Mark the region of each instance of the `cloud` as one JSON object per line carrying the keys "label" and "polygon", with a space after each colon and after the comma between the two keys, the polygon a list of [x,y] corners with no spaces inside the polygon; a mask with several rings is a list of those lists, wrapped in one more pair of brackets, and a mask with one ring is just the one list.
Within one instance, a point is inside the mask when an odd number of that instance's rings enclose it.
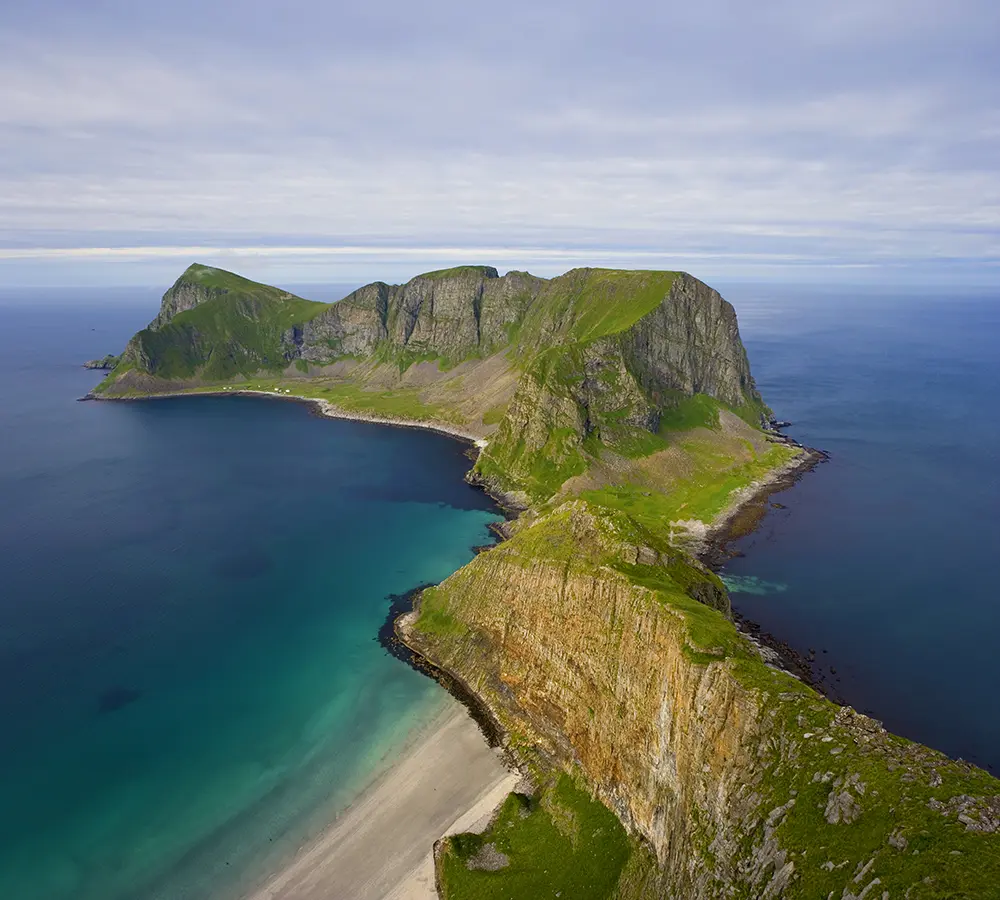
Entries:
{"label": "cloud", "polygon": [[336,258],[336,247],[373,247],[372,266],[386,250],[514,249],[637,259],[654,256],[862,266],[962,259],[985,265],[1000,257],[999,67],[990,51],[1000,14],[986,3],[861,2],[666,5],[590,2],[495,6],[381,3],[350,10],[298,0],[277,17],[273,3],[184,3],[165,9],[105,2],[88,10],[55,3],[18,9],[0,35],[0,248],[80,248],[83,256],[39,255],[36,260],[93,259],[88,248],[145,246],[258,248],[278,245],[323,249],[317,260]]}

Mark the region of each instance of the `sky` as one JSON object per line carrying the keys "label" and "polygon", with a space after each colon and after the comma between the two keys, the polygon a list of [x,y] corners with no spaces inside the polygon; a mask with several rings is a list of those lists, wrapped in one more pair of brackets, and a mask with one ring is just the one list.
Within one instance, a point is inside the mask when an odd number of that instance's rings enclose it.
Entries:
{"label": "sky", "polygon": [[798,280],[997,281],[1000,260],[1000,3],[975,0],[791,0],[787,2],[512,0],[503,3],[310,0],[283,1],[5,0],[0,23],[0,284],[167,284],[195,259],[285,284],[400,280],[430,268],[475,262],[551,275],[582,265],[685,269],[703,277]]}

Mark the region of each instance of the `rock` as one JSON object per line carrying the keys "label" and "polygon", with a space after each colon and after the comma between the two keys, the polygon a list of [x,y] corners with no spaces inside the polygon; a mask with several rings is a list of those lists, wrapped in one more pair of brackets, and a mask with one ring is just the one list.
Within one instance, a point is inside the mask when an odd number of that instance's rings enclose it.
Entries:
{"label": "rock", "polygon": [[490,842],[482,845],[476,853],[466,861],[466,866],[470,870],[488,871],[492,872],[501,870],[511,865],[508,857],[498,849],[494,843]]}
{"label": "rock", "polygon": [[88,361],[83,363],[83,367],[88,369],[105,370],[110,370],[116,367],[120,359],[118,355],[107,354],[105,357]]}
{"label": "rock", "polygon": [[824,815],[828,824],[851,824],[859,818],[862,811],[856,795],[864,795],[867,786],[861,781],[857,774],[851,774],[845,779],[835,779],[833,788],[829,793]]}

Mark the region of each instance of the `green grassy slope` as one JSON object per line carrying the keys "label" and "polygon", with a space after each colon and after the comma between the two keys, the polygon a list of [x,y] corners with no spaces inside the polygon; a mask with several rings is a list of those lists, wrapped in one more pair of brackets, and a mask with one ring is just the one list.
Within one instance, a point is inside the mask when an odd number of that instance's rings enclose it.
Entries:
{"label": "green grassy slope", "polygon": [[519,345],[522,350],[530,352],[548,348],[556,344],[586,343],[626,330],[659,305],[667,295],[678,272],[595,269],[575,269],[550,281],[528,313],[519,333]]}
{"label": "green grassy slope", "polygon": [[180,379],[198,376],[207,380],[223,381],[240,375],[249,376],[257,372],[284,368],[290,360],[289,347],[282,337],[293,327],[302,325],[326,309],[328,305],[307,300],[273,287],[257,283],[223,270],[201,266],[191,266],[179,280],[178,285],[189,284],[212,291],[208,298],[193,308],[177,314],[166,324],[156,330],[146,329],[137,333],[130,343],[122,363],[164,379]]}
{"label": "green grassy slope", "polygon": [[440,855],[440,894],[443,900],[500,900],[565,896],[577,900],[604,900],[612,895],[631,852],[628,836],[612,812],[564,774],[557,777],[537,798],[511,793],[488,830],[482,834],[465,834],[446,839]]}

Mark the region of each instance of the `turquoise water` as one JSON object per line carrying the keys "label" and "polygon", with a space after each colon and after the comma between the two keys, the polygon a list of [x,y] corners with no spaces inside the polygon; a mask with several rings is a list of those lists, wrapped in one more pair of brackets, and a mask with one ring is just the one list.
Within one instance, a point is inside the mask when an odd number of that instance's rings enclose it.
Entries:
{"label": "turquoise water", "polygon": [[[139,900],[146,898],[227,898],[239,895],[330,820],[446,701],[440,687],[389,656],[375,639],[388,610],[387,596],[445,577],[470,559],[499,515],[488,499],[460,480],[469,463],[462,444],[435,434],[317,418],[298,404],[247,398],[193,398],[130,404],[75,403],[100,376],[77,369],[79,359],[121,344],[149,310],[96,304],[73,310],[10,303],[0,308],[0,353],[7,389],[0,463],[0,722],[0,896],[25,900]],[[13,338],[43,329],[50,335],[44,350]]]}

